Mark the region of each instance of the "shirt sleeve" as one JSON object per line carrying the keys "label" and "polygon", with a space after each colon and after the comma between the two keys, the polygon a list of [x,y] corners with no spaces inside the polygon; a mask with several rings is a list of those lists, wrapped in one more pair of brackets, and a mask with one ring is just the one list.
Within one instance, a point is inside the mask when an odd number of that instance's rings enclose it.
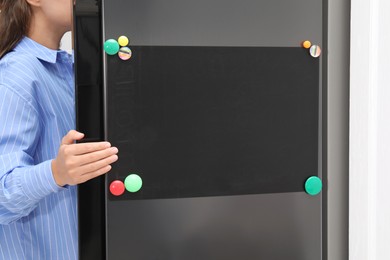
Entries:
{"label": "shirt sleeve", "polygon": [[0,224],[8,224],[21,218],[28,215],[31,211],[35,209],[40,201],[51,193],[56,192],[62,189],[55,183],[51,169],[51,159],[35,165],[34,155],[38,145],[40,130],[40,125],[37,111],[25,100],[15,92],[7,87],[0,85],[0,191]]}

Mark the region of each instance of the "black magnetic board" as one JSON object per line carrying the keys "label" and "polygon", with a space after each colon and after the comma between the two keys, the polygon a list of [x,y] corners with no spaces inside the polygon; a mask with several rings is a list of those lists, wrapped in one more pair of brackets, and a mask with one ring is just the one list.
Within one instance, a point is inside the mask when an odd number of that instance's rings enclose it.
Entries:
{"label": "black magnetic board", "polygon": [[131,46],[133,53],[131,60],[123,61],[116,56],[107,56],[107,102],[112,105],[107,108],[108,139],[118,147],[120,159],[108,176],[108,184],[115,179],[122,180],[131,173],[137,173],[143,178],[144,186],[137,194],[127,193],[119,197],[109,196],[111,200],[168,198],[272,193],[302,191],[305,180],[310,176],[318,175],[319,75],[319,60],[310,56],[307,50],[299,47],[221,47]]}

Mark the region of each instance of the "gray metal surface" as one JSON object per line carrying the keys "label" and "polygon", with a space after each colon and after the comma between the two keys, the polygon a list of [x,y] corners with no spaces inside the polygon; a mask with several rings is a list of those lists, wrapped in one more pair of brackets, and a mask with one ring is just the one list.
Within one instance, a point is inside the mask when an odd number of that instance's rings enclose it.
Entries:
{"label": "gray metal surface", "polygon": [[235,260],[239,259],[290,260],[314,260],[321,259],[321,245],[320,241],[321,229],[321,196],[311,197],[302,192],[266,195],[256,195],[179,199],[135,201],[118,201],[108,203],[109,222],[108,259],[131,259],[192,260]]}
{"label": "gray metal surface", "polygon": [[328,24],[328,110],[328,188],[328,255],[328,259],[333,260],[343,260],[348,259],[348,197],[349,153],[348,149],[349,145],[349,84],[350,28],[350,0],[329,0],[328,15],[329,15]]}
{"label": "gray metal surface", "polygon": [[125,34],[129,37],[131,45],[198,46],[278,46],[282,47],[293,46],[299,46],[302,41],[307,39],[317,44],[322,44],[322,0],[243,0],[239,1],[235,0],[200,0],[196,1],[188,0],[170,0],[166,1],[156,0],[137,1],[133,0],[120,0],[116,1],[105,1],[105,39],[114,38]]}
{"label": "gray metal surface", "polygon": [[[108,259],[144,259],[183,260],[200,259],[205,260],[224,259],[322,260],[322,195],[311,197],[304,192],[296,193],[176,199],[107,202],[107,237]],[[315,43],[322,45],[322,0],[264,0],[224,1],[220,0],[182,1],[178,0],[162,1],[153,0],[139,1],[104,1],[104,15],[105,39],[126,35],[130,38],[131,45],[220,46],[259,46],[298,47],[302,41],[308,39]]]}

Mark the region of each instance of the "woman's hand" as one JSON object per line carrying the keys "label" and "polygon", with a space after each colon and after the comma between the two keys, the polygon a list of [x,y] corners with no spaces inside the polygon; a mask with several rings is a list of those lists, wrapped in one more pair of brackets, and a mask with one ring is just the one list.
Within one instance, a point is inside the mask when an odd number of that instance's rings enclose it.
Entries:
{"label": "woman's hand", "polygon": [[116,147],[112,147],[109,142],[101,142],[81,143],[75,144],[74,141],[81,140],[85,135],[74,130],[71,130],[63,137],[61,146],[60,146],[57,158],[52,161],[52,170],[55,181],[59,186],[72,185],[83,183],[89,180],[104,174],[111,170],[111,164],[118,160],[118,155],[117,157],[118,150]]}

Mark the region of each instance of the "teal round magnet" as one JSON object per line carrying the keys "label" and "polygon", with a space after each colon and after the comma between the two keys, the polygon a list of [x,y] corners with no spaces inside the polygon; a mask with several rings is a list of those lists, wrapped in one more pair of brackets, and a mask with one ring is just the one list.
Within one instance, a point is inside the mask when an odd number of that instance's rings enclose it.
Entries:
{"label": "teal round magnet", "polygon": [[309,195],[314,196],[320,193],[322,189],[322,183],[321,179],[315,176],[312,176],[307,179],[305,183],[305,190]]}
{"label": "teal round magnet", "polygon": [[110,55],[114,55],[118,53],[120,47],[118,42],[117,41],[113,39],[108,39],[104,44],[104,49],[106,53]]}
{"label": "teal round magnet", "polygon": [[130,192],[137,192],[141,189],[142,185],[142,180],[140,176],[136,174],[130,174],[130,175],[126,177],[124,182],[126,190]]}

